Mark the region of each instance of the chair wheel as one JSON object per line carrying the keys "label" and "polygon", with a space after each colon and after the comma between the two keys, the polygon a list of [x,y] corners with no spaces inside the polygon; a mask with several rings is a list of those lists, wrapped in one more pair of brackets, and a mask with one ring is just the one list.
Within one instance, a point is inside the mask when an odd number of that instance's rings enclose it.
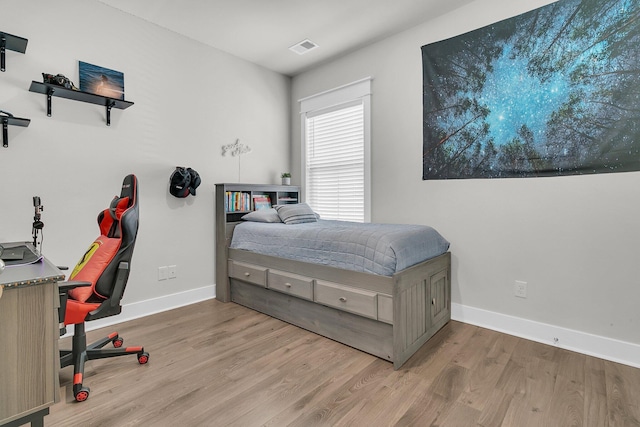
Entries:
{"label": "chair wheel", "polygon": [[138,360],[139,364],[145,364],[148,362],[149,358],[149,354],[146,352],[142,352],[137,355]]}
{"label": "chair wheel", "polygon": [[123,344],[124,340],[120,337],[119,337],[114,340],[113,341],[113,345],[115,348],[119,348],[123,346]]}
{"label": "chair wheel", "polygon": [[88,399],[89,395],[89,388],[83,387],[75,395],[75,400],[78,402],[82,402]]}

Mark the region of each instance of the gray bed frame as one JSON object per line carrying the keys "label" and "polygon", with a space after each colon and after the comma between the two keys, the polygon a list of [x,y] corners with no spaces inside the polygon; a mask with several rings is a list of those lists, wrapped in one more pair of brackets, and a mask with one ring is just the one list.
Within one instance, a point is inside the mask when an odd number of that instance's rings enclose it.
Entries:
{"label": "gray bed frame", "polygon": [[347,270],[253,253],[228,247],[236,223],[227,223],[225,245],[217,247],[218,255],[216,260],[217,298],[225,302],[229,300],[342,343],[392,362],[395,370],[399,368],[430,338],[450,320],[451,304],[451,257],[449,252],[406,269],[390,277]]}

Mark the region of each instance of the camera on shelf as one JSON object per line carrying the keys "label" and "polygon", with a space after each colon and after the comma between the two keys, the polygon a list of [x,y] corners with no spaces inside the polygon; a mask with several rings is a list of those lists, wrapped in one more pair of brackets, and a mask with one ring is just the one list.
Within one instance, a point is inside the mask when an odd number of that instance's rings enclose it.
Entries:
{"label": "camera on shelf", "polygon": [[42,73],[43,77],[43,82],[45,83],[63,87],[69,89],[78,90],[71,80],[65,76],[61,74],[54,75],[45,73]]}

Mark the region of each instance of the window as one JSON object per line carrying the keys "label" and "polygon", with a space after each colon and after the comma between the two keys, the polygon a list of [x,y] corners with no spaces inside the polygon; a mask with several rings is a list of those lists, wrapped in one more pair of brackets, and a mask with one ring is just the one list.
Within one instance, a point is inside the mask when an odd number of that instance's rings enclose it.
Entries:
{"label": "window", "polygon": [[370,78],[301,100],[303,139],[303,161],[305,201],[324,219],[334,219],[361,222],[370,221],[370,170],[369,166],[370,130]]}

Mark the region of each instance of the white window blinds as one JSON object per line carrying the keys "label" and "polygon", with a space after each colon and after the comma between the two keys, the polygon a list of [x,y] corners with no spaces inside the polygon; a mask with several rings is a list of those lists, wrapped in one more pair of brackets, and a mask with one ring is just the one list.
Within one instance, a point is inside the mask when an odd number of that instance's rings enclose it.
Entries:
{"label": "white window blinds", "polygon": [[362,101],[356,104],[322,113],[307,115],[306,126],[307,153],[306,164],[307,202],[325,219],[335,219],[364,222],[364,122]]}
{"label": "white window blinds", "polygon": [[310,111],[304,111],[305,101],[302,101],[303,116],[304,162],[305,178],[304,182],[305,200],[323,219],[332,219],[361,222],[370,221],[369,207],[369,123],[368,114],[370,79],[350,85],[308,99],[306,106],[312,105],[314,109]]}

